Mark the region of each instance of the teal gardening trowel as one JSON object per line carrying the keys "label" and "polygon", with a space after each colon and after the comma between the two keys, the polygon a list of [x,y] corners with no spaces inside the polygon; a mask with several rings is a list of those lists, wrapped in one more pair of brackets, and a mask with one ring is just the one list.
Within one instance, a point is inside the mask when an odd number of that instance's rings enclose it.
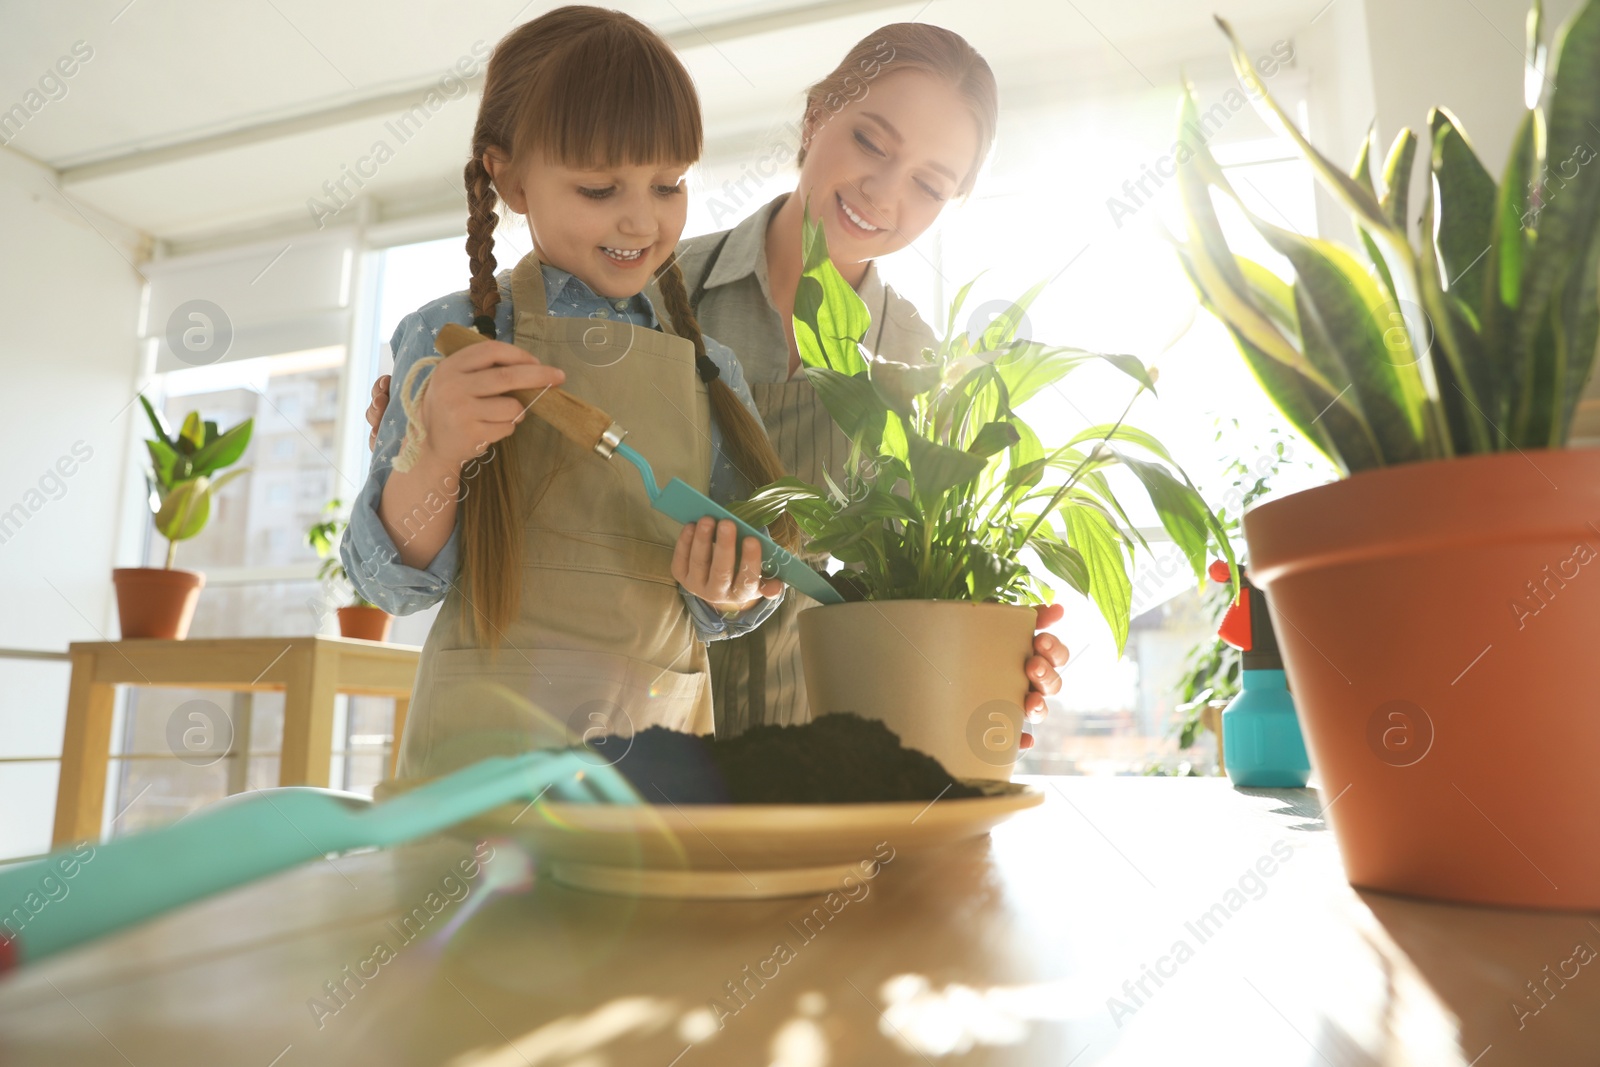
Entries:
{"label": "teal gardening trowel", "polygon": [[[608,459],[618,454],[630,462],[640,471],[652,508],[683,524],[693,523],[706,516],[734,521],[742,536],[756,536],[763,548],[763,574],[780,577],[785,583],[823,604],[843,603],[843,598],[817,571],[759,531],[677,477],[660,487],[647,459],[621,439],[627,432],[602,410],[556,387],[538,393],[516,392],[532,412],[569,439]],[[446,324],[439,332],[434,345],[446,357],[462,347],[482,341],[484,336],[460,324]]]}

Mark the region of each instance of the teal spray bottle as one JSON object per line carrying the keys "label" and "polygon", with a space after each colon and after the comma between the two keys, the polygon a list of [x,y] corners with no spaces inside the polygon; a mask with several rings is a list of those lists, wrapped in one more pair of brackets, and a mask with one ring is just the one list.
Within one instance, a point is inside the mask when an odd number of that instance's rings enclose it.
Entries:
{"label": "teal spray bottle", "polygon": [[[1240,593],[1224,617],[1217,636],[1241,652],[1241,690],[1221,715],[1226,772],[1235,787],[1286,788],[1306,786],[1310,765],[1264,594],[1249,581],[1244,567],[1240,568]],[[1223,583],[1230,579],[1228,564],[1217,560],[1209,570],[1213,579]]]}

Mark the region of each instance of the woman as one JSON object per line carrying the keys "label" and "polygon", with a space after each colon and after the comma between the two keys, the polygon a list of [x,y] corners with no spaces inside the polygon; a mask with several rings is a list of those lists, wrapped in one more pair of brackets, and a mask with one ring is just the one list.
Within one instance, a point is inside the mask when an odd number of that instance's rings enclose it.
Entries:
{"label": "woman", "polygon": [[[774,199],[732,229],[683,241],[677,251],[700,328],[729,346],[738,357],[774,444],[787,467],[801,478],[820,485],[823,471],[840,482],[847,443],[802,373],[792,326],[793,299],[802,266],[801,241],[805,205],[822,224],[833,264],[865,301],[873,317],[865,347],[883,358],[912,362],[937,339],[910,303],[880,280],[874,260],[911,244],[931,226],[952,197],[968,195],[993,141],[998,112],[995,80],[986,62],[961,36],[939,27],[912,22],[884,26],[855,45],[835,70],[809,89],[802,123],[797,190]],[[759,630],[709,645],[717,735],[730,737],[755,724],[808,722],[796,616],[816,602],[791,589],[776,613]],[[1068,650],[1055,636],[1042,632],[1024,669],[1030,685],[1024,709],[1029,722],[1044,717],[1044,695],[1057,693]],[[368,420],[375,425],[388,399],[387,375],[375,383]],[[1059,621],[1064,609],[1056,605],[1039,608],[1039,629]]]}

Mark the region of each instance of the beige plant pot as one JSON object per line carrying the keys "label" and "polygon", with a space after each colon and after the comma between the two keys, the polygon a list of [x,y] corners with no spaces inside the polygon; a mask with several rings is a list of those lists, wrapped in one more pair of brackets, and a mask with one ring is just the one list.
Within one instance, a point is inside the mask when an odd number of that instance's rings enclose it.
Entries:
{"label": "beige plant pot", "polygon": [[813,717],[844,710],[884,722],[906,746],[930,754],[955,777],[1009,780],[1017,756],[1027,689],[1023,666],[1032,652],[1037,613],[1033,607],[952,601],[872,601],[811,607],[798,616],[808,703]]}
{"label": "beige plant pot", "polygon": [[337,613],[341,636],[380,642],[387,640],[393,620],[392,616],[380,608],[363,605],[353,605],[337,608]]}
{"label": "beige plant pot", "polygon": [[182,639],[186,637],[204,581],[204,574],[196,571],[158,568],[114,568],[113,575],[122,638]]}

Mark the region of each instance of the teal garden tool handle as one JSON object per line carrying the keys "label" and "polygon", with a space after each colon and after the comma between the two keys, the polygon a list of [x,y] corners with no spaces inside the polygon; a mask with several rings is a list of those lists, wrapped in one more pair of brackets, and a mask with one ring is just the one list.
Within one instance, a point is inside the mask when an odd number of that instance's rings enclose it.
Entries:
{"label": "teal garden tool handle", "polygon": [[555,799],[578,802],[638,803],[638,797],[614,768],[568,749],[491,757],[376,805],[363,796],[310,787],[291,787],[237,794],[170,825],[96,845],[82,844],[31,862],[0,869],[0,973],[199,899],[334,852],[363,847],[394,845],[434,833],[507,802],[536,799],[549,791]]}
{"label": "teal garden tool handle", "polygon": [[639,469],[652,505],[656,510],[682,523],[693,523],[704,517],[733,520],[742,535],[756,537],[763,547],[763,574],[775,574],[787,584],[823,604],[843,603],[843,597],[812,567],[780,546],[762,531],[755,528],[680,479],[675,477],[664,487],[657,487],[654,472],[646,459],[629,445],[617,442],[613,450]]}

